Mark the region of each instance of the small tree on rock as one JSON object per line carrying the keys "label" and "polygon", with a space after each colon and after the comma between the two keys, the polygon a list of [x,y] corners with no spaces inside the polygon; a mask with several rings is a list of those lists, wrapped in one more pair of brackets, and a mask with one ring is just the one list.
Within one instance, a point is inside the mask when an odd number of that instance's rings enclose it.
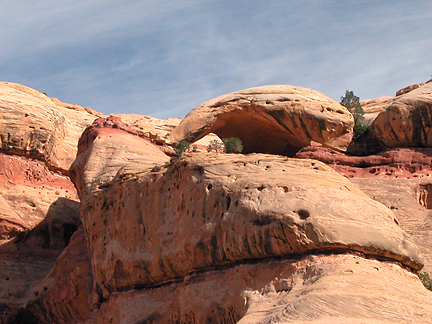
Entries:
{"label": "small tree on rock", "polygon": [[210,152],[214,150],[217,153],[223,150],[223,143],[218,140],[215,139],[215,140],[210,141],[208,146],[207,147],[207,151]]}
{"label": "small tree on rock", "polygon": [[359,97],[355,95],[353,91],[346,90],[344,95],[341,99],[340,104],[348,109],[352,114],[354,118],[355,125],[354,126],[354,136],[353,140],[355,141],[363,134],[368,130],[368,126],[365,123],[364,115],[364,111],[360,103]]}
{"label": "small tree on rock", "polygon": [[227,153],[241,153],[243,149],[243,145],[241,140],[238,138],[234,137],[230,137],[222,140],[225,147],[226,154]]}
{"label": "small tree on rock", "polygon": [[185,140],[181,140],[175,147],[174,149],[177,157],[179,157],[183,154],[182,153],[190,149],[190,144],[189,142]]}

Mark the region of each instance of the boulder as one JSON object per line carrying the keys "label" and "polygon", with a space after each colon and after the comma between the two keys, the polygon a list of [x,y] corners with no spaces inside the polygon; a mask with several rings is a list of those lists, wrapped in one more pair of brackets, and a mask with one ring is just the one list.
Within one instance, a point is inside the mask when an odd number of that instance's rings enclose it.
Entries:
{"label": "boulder", "polygon": [[378,115],[371,125],[370,130],[373,136],[382,146],[387,148],[398,147],[428,147],[432,146],[432,82],[423,85],[415,89],[397,97],[387,106],[385,110]]}
{"label": "boulder", "polygon": [[224,95],[203,103],[190,112],[180,124],[172,132],[170,138],[174,143],[184,139],[190,142],[196,141],[210,133],[214,133],[221,138],[238,137],[243,141],[244,153],[260,152],[292,156],[299,150],[314,141],[330,147],[345,150],[352,139],[354,121],[351,113],[337,102],[314,90],[286,85],[277,85],[252,88]]}
{"label": "boulder", "polygon": [[63,105],[59,105],[49,97],[33,89],[18,84],[6,82],[0,82],[0,118],[2,122],[0,128],[1,150],[10,154],[23,155],[43,161],[52,168],[59,169],[64,171],[68,170],[76,155],[78,139],[85,128],[97,117],[89,113],[84,109],[68,108]]}

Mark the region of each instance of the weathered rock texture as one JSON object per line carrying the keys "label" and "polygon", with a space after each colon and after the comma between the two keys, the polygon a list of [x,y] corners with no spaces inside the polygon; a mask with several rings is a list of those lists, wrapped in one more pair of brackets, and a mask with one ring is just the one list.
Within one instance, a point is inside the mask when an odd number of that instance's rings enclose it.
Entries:
{"label": "weathered rock texture", "polygon": [[92,196],[82,198],[82,216],[89,240],[96,283],[107,293],[131,287],[156,284],[184,276],[193,270],[237,262],[248,259],[304,253],[316,250],[343,249],[360,251],[397,260],[414,269],[422,268],[418,251],[395,223],[394,216],[390,210],[368,198],[348,181],[321,163],[309,160],[297,160],[265,155],[251,155],[247,156],[198,154],[178,161],[160,172],[148,173],[105,184],[108,188],[92,192]]}
{"label": "weathered rock texture", "polygon": [[432,249],[430,235],[432,231],[432,178],[430,173],[427,177],[404,179],[390,176],[370,178],[352,178],[351,180],[372,198],[382,203],[392,210],[397,217],[400,227],[407,233],[420,249],[425,259],[425,266],[423,271],[432,273]]}
{"label": "weathered rock texture", "polygon": [[77,142],[82,132],[96,117],[84,109],[80,110],[73,105],[74,109],[66,108],[62,105],[56,105],[56,101],[37,91],[21,85],[7,82],[0,82],[0,118],[2,122],[0,128],[1,150],[6,153],[23,155],[42,160],[53,169],[68,170],[75,157],[77,149]]}
{"label": "weathered rock texture", "polygon": [[412,91],[425,85],[427,83],[423,82],[422,83],[418,83],[416,84],[410,85],[401,89],[396,92],[396,96],[400,96]]}
{"label": "weathered rock texture", "polygon": [[165,147],[157,146],[148,139],[141,137],[128,125],[124,123],[117,117],[110,117],[97,119],[91,127],[87,128],[80,139],[78,147],[78,154],[70,171],[70,175],[78,190],[81,200],[86,199],[85,194],[89,195],[109,184],[114,178],[125,177],[141,172],[149,171],[155,167],[163,164],[169,162],[170,158],[163,152]]}
{"label": "weathered rock texture", "polygon": [[231,324],[310,323],[380,323],[411,323],[415,321],[422,323],[431,323],[429,313],[431,309],[430,300],[432,294],[424,288],[417,276],[395,264],[349,255],[308,256],[300,260],[269,260],[261,263],[236,265],[230,268],[189,275],[179,282],[145,290],[135,290],[112,294],[109,301],[82,324],[101,323],[226,323]]}
{"label": "weathered rock texture", "polygon": [[182,120],[178,118],[169,118],[165,120],[158,119],[153,117],[144,115],[128,114],[113,114],[109,116],[120,118],[122,122],[129,125],[139,136],[149,138],[153,142],[157,144],[162,145],[169,143],[167,140],[171,132]]}
{"label": "weathered rock texture", "polygon": [[362,156],[357,156],[347,155],[341,152],[322,147],[313,147],[311,146],[303,149],[296,154],[297,158],[315,159],[324,162],[333,168],[333,169],[349,178],[380,177],[413,178],[421,178],[429,176],[432,172],[432,148],[401,148],[389,149],[374,155]]}
{"label": "weathered rock texture", "polygon": [[400,147],[427,147],[432,146],[432,82],[423,85],[396,98],[387,106],[385,110],[378,115],[371,125],[370,130],[376,140],[385,148]]}
{"label": "weathered rock texture", "polygon": [[352,138],[353,118],[347,109],[333,100],[314,90],[299,87],[278,85],[258,87],[244,90],[218,97],[202,104],[190,112],[180,124],[171,134],[171,138],[175,143],[183,139],[193,142],[210,133],[214,133],[221,138],[238,137],[243,141],[244,153],[256,152],[278,154],[292,156],[299,150],[308,145],[313,141],[342,150],[346,149]]}
{"label": "weathered rock texture", "polygon": [[372,99],[359,101],[364,111],[364,115],[365,123],[369,125],[372,123],[379,114],[380,113],[385,110],[386,106],[388,106],[394,99],[394,97],[390,97],[386,96],[384,97],[380,97]]}
{"label": "weathered rock texture", "polygon": [[18,309],[23,306],[28,298],[28,291],[44,278],[53,266],[57,257],[68,243],[73,233],[80,225],[78,196],[75,188],[68,176],[68,170],[76,155],[79,137],[85,128],[97,117],[95,112],[77,105],[70,105],[51,98],[35,90],[14,83],[0,82],[0,235],[0,271],[2,275],[0,293],[0,308],[2,312],[1,321],[5,323],[22,321],[14,318]]}
{"label": "weathered rock texture", "polygon": [[97,295],[93,290],[93,279],[89,251],[87,245],[87,241],[82,227],[71,237],[71,242],[57,260],[55,266],[45,279],[34,288],[29,291],[26,311],[29,312],[41,322],[46,323],[76,323],[90,316],[92,311],[96,308],[98,301]]}
{"label": "weathered rock texture", "polygon": [[[286,312],[292,303],[302,305],[300,295],[288,293],[305,285],[304,274],[309,272],[312,277],[303,289],[310,295],[310,303],[318,306],[323,299],[336,301],[314,317],[319,319],[337,318],[339,304],[328,284],[336,278],[334,266],[342,260],[356,258],[365,273],[350,280],[353,295],[371,263],[378,267],[388,263],[365,259],[364,255],[399,263],[418,271],[423,265],[417,249],[397,225],[398,221],[390,210],[369,198],[347,180],[318,161],[292,159],[273,155],[187,154],[170,164],[166,164],[169,158],[151,143],[105,120],[87,129],[80,141],[78,158],[71,169],[82,201],[82,219],[89,242],[93,277],[96,289],[107,301],[87,319],[85,323],[114,322],[135,323],[139,322],[172,323],[196,322],[235,323],[239,321],[263,323],[291,316],[293,321],[303,319],[301,310],[295,315]],[[370,303],[349,315],[354,319],[375,318],[375,314],[368,311],[374,302],[384,307],[382,301],[368,296],[362,297]],[[280,307],[270,307],[264,317],[259,299],[285,291],[286,297],[278,299]],[[417,278],[399,266],[388,264],[389,269],[396,269],[427,295]],[[319,278],[327,285],[325,297],[316,296],[314,285]],[[399,316],[397,302],[390,313],[389,319]],[[342,256],[340,252],[361,253],[360,257]],[[320,257],[303,257],[321,253],[330,255]],[[270,287],[288,285],[278,292]],[[393,284],[388,291],[398,290]],[[51,300],[51,309],[58,309]],[[283,257],[286,261],[270,260]],[[426,313],[421,310],[419,319]]]}
{"label": "weathered rock texture", "polygon": [[[422,268],[424,261],[413,241],[426,252],[427,270],[432,259],[427,234],[430,228],[428,209],[432,207],[432,185],[427,181],[432,156],[428,150],[394,150],[363,158],[345,156],[338,151],[347,147],[352,137],[352,116],[342,107],[315,91],[289,86],[276,86],[255,88],[220,97],[197,108],[174,130],[177,120],[167,124],[137,115],[113,116],[87,121],[73,119],[95,113],[79,106],[64,104],[17,85],[4,85],[13,96],[32,95],[39,114],[47,113],[46,125],[30,132],[40,121],[22,119],[25,126],[18,127],[19,108],[2,129],[3,164],[0,170],[0,185],[8,189],[0,197],[0,227],[4,244],[0,246],[1,266],[0,319],[4,322],[83,323],[391,323],[431,322],[431,296],[414,273]],[[222,138],[233,136],[242,138],[247,152],[262,151],[292,155],[313,141],[337,149],[311,148],[298,153],[302,160],[266,154],[247,155],[192,153],[171,160],[173,150],[167,147],[168,132],[175,141],[185,138],[193,142],[212,131]],[[399,183],[387,182],[392,194],[374,194],[383,188],[373,182],[384,174],[380,168],[400,168],[405,178],[416,175],[417,179],[391,179],[407,181],[402,192],[395,189]],[[375,176],[355,179],[368,195],[324,163],[306,157],[318,158],[333,166],[355,169],[377,168]],[[55,202],[34,206],[22,195],[35,192],[44,197],[57,196]],[[76,148],[71,151],[75,130],[87,126]],[[60,250],[68,244],[49,273],[42,281]],[[80,212],[82,227],[77,219],[77,193],[81,201]],[[78,155],[70,169],[69,151]],[[402,202],[403,192],[410,191],[410,201]],[[412,220],[418,207],[422,221]],[[413,93],[420,88],[390,100],[396,101]],[[261,143],[256,134],[261,134],[270,144]],[[73,179],[77,192],[71,187],[68,176]],[[60,128],[55,123],[76,126]],[[45,253],[44,262],[36,262]],[[53,133],[59,131],[61,142]],[[50,111],[51,103],[59,107]],[[13,199],[22,201],[14,206]],[[38,100],[48,100],[38,106]]]}

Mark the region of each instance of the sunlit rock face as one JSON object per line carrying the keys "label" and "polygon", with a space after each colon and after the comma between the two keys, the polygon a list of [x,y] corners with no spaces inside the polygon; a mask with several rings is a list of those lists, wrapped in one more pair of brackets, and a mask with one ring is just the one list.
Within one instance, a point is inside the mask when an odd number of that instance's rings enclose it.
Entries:
{"label": "sunlit rock face", "polygon": [[[69,175],[76,186],[76,191],[66,193],[75,195],[67,201],[59,200],[51,204],[44,227],[30,233],[25,242],[43,244],[36,233],[50,233],[45,245],[62,248],[68,244],[47,276],[42,277],[53,266],[53,258],[43,267],[44,271],[26,268],[28,279],[21,274],[22,282],[28,285],[14,293],[22,299],[16,304],[2,304],[2,309],[25,306],[17,311],[16,322],[40,322],[40,323],[393,323],[430,321],[430,295],[414,273],[423,267],[423,259],[413,240],[427,246],[426,230],[422,238],[415,236],[416,224],[400,210],[409,211],[392,196],[378,195],[374,191],[398,184],[385,181],[385,185],[375,184],[377,177],[353,178],[370,196],[365,194],[346,178],[324,163],[306,157],[321,157],[332,167],[340,162],[353,169],[365,163],[372,168],[374,164],[397,163],[413,158],[419,167],[428,163],[428,151],[396,150],[362,159],[344,156],[341,152],[352,138],[352,117],[335,103],[342,111],[327,109],[323,96],[311,90],[282,85],[241,91],[233,100],[215,100],[210,109],[227,109],[216,137],[245,136],[247,152],[276,152],[291,155],[313,140],[314,150],[303,150],[298,159],[273,154],[186,153],[173,159],[173,149],[166,146],[185,126],[128,114],[99,118],[86,128],[73,152],[78,154],[69,171],[69,159],[45,158],[61,155],[34,154],[33,182],[43,179],[36,187],[41,196],[52,179],[51,184],[70,183]],[[80,199],[80,216],[83,226],[72,235],[59,230],[69,228],[54,220],[66,214],[66,202],[75,202],[73,210],[76,218],[78,209],[77,194]],[[0,200],[0,205],[14,222],[17,238],[27,230],[28,220],[18,215],[16,208],[7,208],[12,200]],[[6,152],[16,163],[8,163],[3,173],[10,175],[27,169],[25,149],[15,151],[24,156],[12,156],[12,149]],[[415,204],[425,209],[430,205],[430,188],[427,183],[419,183],[415,192]],[[261,130],[270,144],[265,146],[253,143],[258,137],[247,139],[251,134],[242,123],[245,119],[255,132]],[[14,264],[6,266],[3,261],[2,272],[10,279],[14,273]],[[13,286],[2,280],[2,297],[5,297]],[[289,123],[301,126],[288,137]],[[244,119],[235,116],[254,109],[255,115],[242,115]],[[24,167],[12,170],[9,164],[22,165]],[[317,148],[317,142],[334,150]],[[410,203],[409,214],[418,216]],[[266,115],[263,107],[276,111]],[[54,164],[62,159],[64,168]],[[14,186],[21,177],[13,178]]]}
{"label": "sunlit rock face", "polygon": [[76,190],[68,175],[68,170],[76,157],[78,141],[84,129],[96,119],[98,114],[89,108],[63,103],[40,92],[18,84],[0,81],[0,261],[0,306],[1,310],[0,323],[23,322],[14,319],[19,308],[27,303],[29,296],[29,291],[39,283],[49,272],[63,249],[68,245],[73,234],[81,224],[79,216],[80,204]]}
{"label": "sunlit rock face", "polygon": [[193,142],[210,133],[215,133],[221,138],[238,137],[243,141],[244,153],[258,152],[293,156],[298,150],[309,145],[311,141],[318,142],[330,147],[345,150],[351,141],[354,122],[352,116],[347,109],[328,97],[314,90],[287,85],[276,85],[252,88],[224,95],[203,103],[190,112],[180,124],[171,134],[171,141],[178,142],[183,139]]}
{"label": "sunlit rock face", "polygon": [[[367,197],[347,180],[320,162],[309,160],[299,160],[270,155],[255,154],[247,155],[191,153],[170,164],[166,164],[169,158],[154,145],[146,144],[142,139],[118,129],[114,137],[110,132],[89,128],[80,140],[80,151],[72,170],[82,201],[81,212],[91,251],[95,281],[106,295],[130,287],[157,284],[187,275],[190,271],[252,259],[257,259],[331,249],[353,250],[397,260],[414,269],[421,269],[421,259],[415,247],[398,227],[391,211]],[[113,153],[112,150],[123,150],[128,154]],[[134,141],[143,141],[141,145]]]}
{"label": "sunlit rock face", "polygon": [[432,81],[394,98],[376,118],[372,124],[370,130],[373,136],[384,148],[399,147],[428,147],[432,146]]}

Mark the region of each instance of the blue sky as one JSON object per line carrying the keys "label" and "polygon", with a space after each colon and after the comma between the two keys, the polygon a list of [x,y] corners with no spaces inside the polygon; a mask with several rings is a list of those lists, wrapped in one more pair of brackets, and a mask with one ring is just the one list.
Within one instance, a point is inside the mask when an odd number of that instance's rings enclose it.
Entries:
{"label": "blue sky", "polygon": [[220,95],[251,87],[270,84],[290,84],[315,89],[338,101],[347,88],[363,99],[392,95],[399,89],[410,84],[428,80],[432,73],[432,0],[407,1],[362,0],[356,1],[309,0],[303,1],[277,0],[258,1],[206,0],[159,1],[69,0],[18,0],[1,2],[0,7],[0,64],[1,80],[21,83],[64,101],[92,108],[103,113],[132,113],[149,115],[160,118],[183,117],[198,104]]}

